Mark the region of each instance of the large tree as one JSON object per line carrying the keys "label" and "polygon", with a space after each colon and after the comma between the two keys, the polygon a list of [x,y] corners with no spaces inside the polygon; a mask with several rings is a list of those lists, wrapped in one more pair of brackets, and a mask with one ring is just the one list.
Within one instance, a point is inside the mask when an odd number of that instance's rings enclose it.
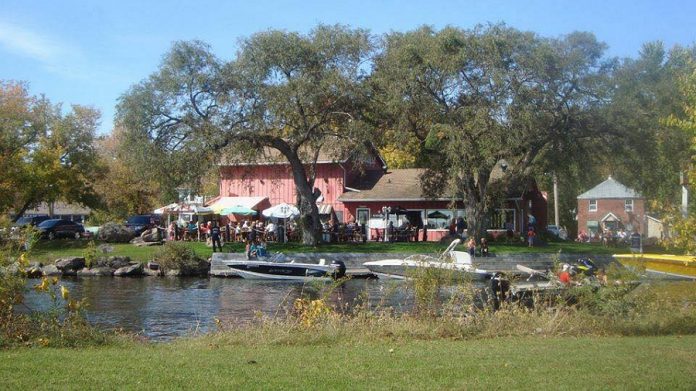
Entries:
{"label": "large tree", "polygon": [[[692,68],[688,63],[695,58],[694,51],[676,47],[669,51],[665,50],[661,42],[652,42],[644,45],[637,59],[625,59],[615,73],[613,83],[616,87],[608,113],[613,127],[620,129],[625,136],[620,143],[613,144],[613,149],[604,163],[612,171],[619,175],[624,183],[641,191],[658,208],[668,208],[678,203],[680,194],[678,190],[679,173],[689,164],[690,135],[678,128],[678,121],[664,121],[670,115],[679,111],[684,101],[678,84],[681,78],[688,74]],[[674,117],[674,119],[683,118],[682,114]]]}
{"label": "large tree", "polygon": [[217,59],[206,44],[199,42],[178,42],[165,57],[158,72],[132,88],[122,97],[118,106],[118,121],[126,130],[134,144],[148,149],[144,156],[156,157],[166,164],[171,161],[175,168],[181,168],[176,162],[185,161],[193,167],[205,168],[202,163],[214,161],[222,153],[251,159],[269,150],[274,150],[290,165],[302,212],[301,223],[304,244],[317,244],[320,226],[314,186],[314,169],[320,151],[336,155],[343,153],[348,145],[354,146],[364,139],[364,127],[360,125],[360,112],[366,95],[361,82],[364,75],[369,69],[367,62],[372,48],[369,35],[365,30],[320,25],[306,35],[281,31],[269,31],[256,34],[242,41],[236,58],[228,62]]}
{"label": "large tree", "polygon": [[95,205],[96,197],[91,185],[92,180],[100,174],[93,142],[100,115],[98,111],[88,107],[73,105],[67,114],[63,113],[61,105],[54,105],[44,97],[34,97],[29,94],[25,84],[13,82],[0,82],[0,170],[3,174],[0,178],[0,192],[4,195],[0,199],[0,212],[12,211],[18,220],[26,210],[42,202],[52,202],[59,199],[69,202],[76,202],[91,206]]}
{"label": "large tree", "polygon": [[384,51],[377,59],[373,80],[384,124],[422,139],[420,160],[429,166],[429,173],[422,178],[424,189],[434,195],[447,195],[464,200],[470,235],[481,236],[484,228],[484,216],[491,202],[491,187],[497,179],[492,174],[499,163],[505,160],[509,168],[507,177],[529,175],[534,167],[545,161],[560,161],[576,151],[583,141],[602,136],[602,122],[596,112],[606,103],[605,78],[610,66],[602,62],[603,46],[589,33],[574,33],[560,39],[545,39],[501,25],[494,25],[465,30],[450,27],[439,31],[426,27],[407,33],[393,33],[385,36]]}

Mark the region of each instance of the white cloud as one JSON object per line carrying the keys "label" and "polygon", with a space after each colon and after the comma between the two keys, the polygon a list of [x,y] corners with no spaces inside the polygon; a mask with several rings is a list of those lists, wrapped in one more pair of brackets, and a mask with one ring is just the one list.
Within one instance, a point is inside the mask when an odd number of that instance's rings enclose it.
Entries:
{"label": "white cloud", "polygon": [[13,53],[30,58],[38,62],[47,70],[51,72],[74,78],[80,78],[85,75],[76,70],[83,68],[81,65],[84,61],[84,56],[81,50],[75,46],[51,36],[41,34],[7,22],[0,21],[0,46]]}

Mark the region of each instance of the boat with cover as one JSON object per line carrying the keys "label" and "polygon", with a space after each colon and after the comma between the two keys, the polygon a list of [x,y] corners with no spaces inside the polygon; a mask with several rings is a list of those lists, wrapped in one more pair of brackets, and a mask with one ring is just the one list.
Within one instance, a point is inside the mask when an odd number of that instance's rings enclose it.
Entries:
{"label": "boat with cover", "polygon": [[407,279],[412,277],[420,270],[427,268],[431,268],[445,270],[450,270],[462,277],[469,278],[473,281],[484,281],[490,279],[494,273],[489,271],[477,268],[473,263],[469,253],[453,250],[462,241],[456,238],[439,257],[435,257],[424,255],[412,255],[402,259],[389,259],[377,261],[366,262],[362,265],[381,278]]}
{"label": "boat with cover", "polygon": [[612,256],[625,267],[642,270],[651,275],[658,276],[665,278],[686,279],[691,279],[696,280],[696,256],[685,256],[662,254],[616,254]]}
{"label": "boat with cover", "polygon": [[323,259],[318,263],[307,263],[297,262],[288,259],[282,254],[277,254],[272,257],[261,257],[257,259],[247,260],[218,260],[217,263],[230,269],[225,273],[221,273],[230,276],[236,276],[247,279],[256,279],[298,281],[339,279],[345,276],[346,268],[345,264],[341,261],[333,261],[328,264]]}

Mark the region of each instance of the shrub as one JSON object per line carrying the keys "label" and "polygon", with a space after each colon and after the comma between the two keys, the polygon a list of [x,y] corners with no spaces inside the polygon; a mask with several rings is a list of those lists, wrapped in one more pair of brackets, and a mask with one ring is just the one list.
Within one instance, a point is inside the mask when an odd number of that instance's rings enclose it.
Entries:
{"label": "shrub", "polygon": [[186,244],[178,242],[168,242],[155,254],[154,259],[165,272],[172,270],[179,270],[182,275],[187,275],[198,274],[201,270],[201,265],[204,261]]}
{"label": "shrub", "polygon": [[123,225],[111,222],[105,224],[100,228],[99,233],[99,239],[107,242],[116,243],[127,243],[134,238],[133,232]]}

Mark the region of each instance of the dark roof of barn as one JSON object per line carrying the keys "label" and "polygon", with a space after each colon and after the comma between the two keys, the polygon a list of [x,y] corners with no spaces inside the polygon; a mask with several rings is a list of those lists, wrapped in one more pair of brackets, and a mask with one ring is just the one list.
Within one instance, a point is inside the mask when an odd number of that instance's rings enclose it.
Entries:
{"label": "dark roof of barn", "polygon": [[[452,200],[446,195],[442,195],[438,198],[426,197],[423,193],[421,182],[421,175],[427,170],[420,168],[415,168],[411,169],[392,169],[382,174],[381,172],[368,172],[351,188],[358,191],[350,191],[341,195],[338,200],[344,202],[373,201],[411,201],[434,200]],[[521,196],[527,188],[527,181],[519,180],[508,184],[508,197],[516,198]],[[491,175],[498,179],[504,175],[502,171],[498,172],[494,171]]]}

